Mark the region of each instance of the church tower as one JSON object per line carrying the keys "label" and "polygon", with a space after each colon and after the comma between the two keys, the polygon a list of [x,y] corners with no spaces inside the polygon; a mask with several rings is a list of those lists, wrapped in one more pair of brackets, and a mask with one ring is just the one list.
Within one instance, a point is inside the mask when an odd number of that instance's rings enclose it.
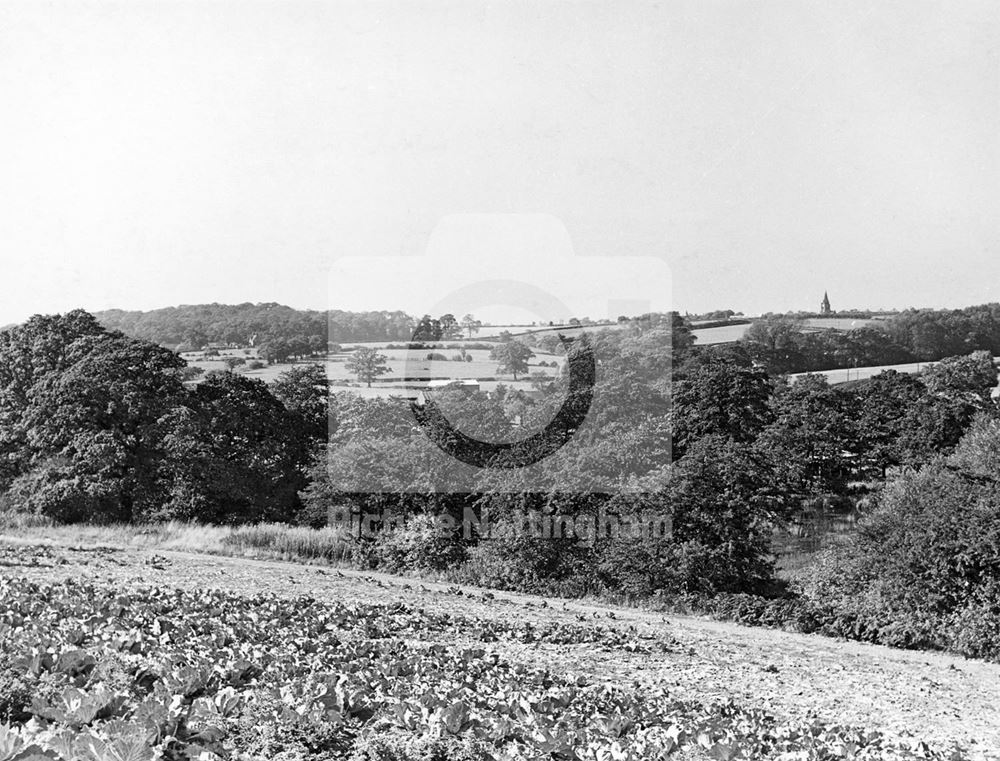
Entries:
{"label": "church tower", "polygon": [[821,305],[820,310],[821,314],[827,315],[832,313],[831,307],[827,292],[824,292],[824,296]]}

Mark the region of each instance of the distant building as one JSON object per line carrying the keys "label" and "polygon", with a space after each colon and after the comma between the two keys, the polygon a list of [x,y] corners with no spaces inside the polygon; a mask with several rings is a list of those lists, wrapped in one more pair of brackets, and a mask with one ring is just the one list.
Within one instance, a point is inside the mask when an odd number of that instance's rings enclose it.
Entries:
{"label": "distant building", "polygon": [[824,296],[820,308],[820,313],[825,315],[832,314],[832,311],[830,303],[827,292],[824,292]]}

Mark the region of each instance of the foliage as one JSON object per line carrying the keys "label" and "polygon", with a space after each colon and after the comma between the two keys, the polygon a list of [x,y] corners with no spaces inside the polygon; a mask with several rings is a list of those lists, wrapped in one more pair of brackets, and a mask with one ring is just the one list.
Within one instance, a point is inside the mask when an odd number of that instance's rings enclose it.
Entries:
{"label": "foliage", "polygon": [[538,594],[556,594],[579,596],[595,589],[593,573],[593,552],[571,540],[556,540],[535,538],[517,530],[511,521],[501,521],[495,528],[492,538],[482,541],[468,549],[468,562],[458,570],[456,576],[466,582],[486,587]]}
{"label": "foliage", "polygon": [[262,381],[230,373],[211,373],[193,390],[189,403],[174,409],[164,420],[166,431],[162,444],[166,455],[160,475],[168,495],[161,513],[152,517],[196,518],[208,522],[248,522],[289,518],[299,507],[297,492],[305,486],[304,472],[309,458],[310,442],[298,416],[289,412]]}
{"label": "foliage", "polygon": [[764,372],[719,361],[702,365],[675,384],[672,414],[673,447],[675,457],[680,455],[701,438],[712,435],[721,435],[743,443],[752,442],[773,421],[773,413],[769,403],[772,391],[770,378]]}
{"label": "foliage", "polygon": [[298,310],[275,303],[246,303],[237,305],[214,304],[171,307],[146,312],[114,310],[95,313],[97,320],[110,330],[119,330],[132,337],[172,347],[184,344],[189,348],[197,350],[211,343],[260,346],[280,339],[285,342],[302,342],[292,348],[292,354],[308,354],[326,350],[327,342],[408,340],[412,332],[414,319],[402,312],[374,311],[362,312]]}
{"label": "foliage", "polygon": [[386,355],[382,354],[375,349],[368,347],[358,347],[345,362],[345,367],[347,371],[355,374],[361,382],[365,382],[367,386],[371,386],[372,381],[383,375],[391,372],[391,368],[388,367]]}
{"label": "foliage", "polygon": [[492,348],[489,358],[497,362],[497,371],[501,373],[511,373],[516,382],[518,373],[524,374],[528,372],[528,360],[535,355],[526,344],[516,340],[508,340]]}
{"label": "foliage", "polygon": [[441,522],[436,516],[418,514],[410,516],[400,525],[381,530],[375,540],[373,550],[379,568],[394,572],[415,570],[422,571],[441,571],[458,565],[465,559],[466,549],[460,533],[450,526]]}
{"label": "foliage", "polygon": [[[7,657],[0,679],[12,724],[0,727],[0,759],[26,758],[151,761],[156,758],[195,758],[240,761],[263,758],[297,761],[308,759],[481,759],[485,761],[554,758],[631,761],[665,758],[681,749],[699,748],[713,757],[829,759],[849,752],[857,758],[903,759],[919,757],[916,750],[878,734],[819,722],[783,723],[759,709],[728,703],[699,704],[672,699],[665,690],[640,691],[508,663],[484,647],[413,643],[414,631],[447,642],[455,637],[649,652],[670,647],[664,640],[582,625],[510,623],[418,611],[403,605],[324,604],[306,596],[287,601],[264,595],[243,598],[221,592],[144,589],[124,590],[84,583],[41,584],[5,579],[0,584],[0,642]],[[919,758],[944,758],[944,754],[921,750]]]}
{"label": "foliage", "polygon": [[795,492],[805,495],[841,492],[852,473],[854,456],[859,450],[853,397],[829,386],[824,375],[806,375],[789,384],[779,384],[771,401],[772,421],[755,442],[755,447],[766,454],[782,474],[782,478]]}
{"label": "foliage", "polygon": [[318,445],[326,440],[328,428],[328,386],[325,368],[319,364],[307,364],[293,367],[281,373],[269,387],[270,393],[278,399],[290,413],[296,416],[310,445]]}
{"label": "foliage", "polygon": [[905,474],[887,487],[874,514],[862,524],[862,531],[851,544],[841,550],[828,552],[801,582],[803,596],[818,610],[829,631],[898,647],[950,649],[969,655],[996,657],[1000,654],[1000,639],[991,625],[998,617],[996,592],[1000,586],[1000,476],[995,458],[982,457],[983,450],[994,451],[1000,446],[1000,420],[983,417],[951,458],[936,460],[922,470]]}

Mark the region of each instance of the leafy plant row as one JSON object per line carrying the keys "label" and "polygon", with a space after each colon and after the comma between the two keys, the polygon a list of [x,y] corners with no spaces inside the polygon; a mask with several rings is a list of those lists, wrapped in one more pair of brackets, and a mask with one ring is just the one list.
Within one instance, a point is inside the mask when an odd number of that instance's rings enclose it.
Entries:
{"label": "leafy plant row", "polygon": [[51,759],[103,761],[298,759],[488,759],[639,760],[668,758],[680,748],[700,745],[713,759],[945,758],[921,744],[900,743],[878,733],[820,723],[786,724],[758,709],[726,704],[704,705],[676,700],[661,689],[650,691],[591,683],[585,678],[510,663],[482,647],[459,646],[455,640],[513,640],[623,650],[639,647],[651,652],[671,647],[669,641],[597,627],[556,623],[538,627],[428,612],[403,605],[327,604],[305,596],[291,601],[265,595],[243,597],[216,591],[145,589],[128,591],[87,583],[41,584],[6,578],[0,581],[0,643],[6,656],[0,672],[0,709],[8,723],[0,727],[0,761]]}

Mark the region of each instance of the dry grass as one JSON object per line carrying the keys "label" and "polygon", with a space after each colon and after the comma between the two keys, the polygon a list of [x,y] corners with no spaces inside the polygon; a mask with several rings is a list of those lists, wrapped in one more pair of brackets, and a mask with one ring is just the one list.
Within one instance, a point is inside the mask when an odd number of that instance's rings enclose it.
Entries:
{"label": "dry grass", "polygon": [[75,546],[97,545],[127,548],[164,549],[242,557],[269,558],[304,561],[324,561],[328,563],[346,563],[350,558],[351,539],[339,530],[330,528],[315,529],[274,523],[239,526],[216,526],[193,522],[171,521],[162,523],[133,525],[125,524],[98,525],[82,524],[58,525],[47,519],[23,514],[4,514],[0,519],[0,537],[14,541]]}
{"label": "dry grass", "polygon": [[299,560],[324,560],[328,562],[348,562],[352,544],[349,536],[339,529],[329,528],[292,527],[281,524],[257,524],[232,528],[221,540],[221,544],[233,552],[225,553],[246,556],[262,552],[271,557]]}

